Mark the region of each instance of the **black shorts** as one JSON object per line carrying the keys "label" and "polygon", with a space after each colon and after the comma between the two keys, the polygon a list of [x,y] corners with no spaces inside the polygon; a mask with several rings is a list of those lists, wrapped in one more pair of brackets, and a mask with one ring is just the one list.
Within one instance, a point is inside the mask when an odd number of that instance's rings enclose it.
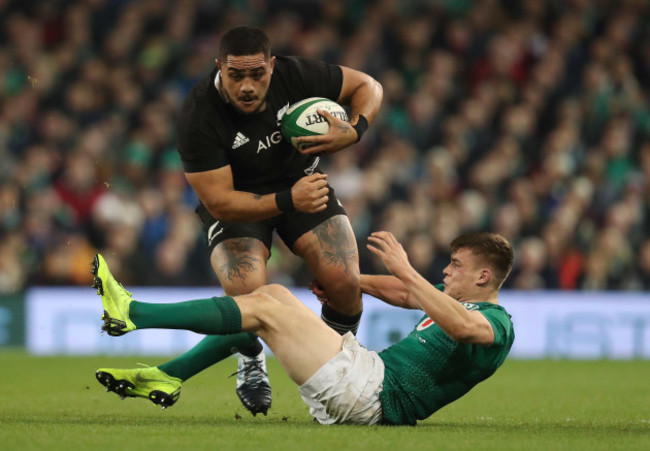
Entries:
{"label": "black shorts", "polygon": [[320,212],[311,214],[295,211],[287,212],[269,219],[253,222],[243,222],[231,223],[214,219],[202,203],[195,209],[201,219],[210,255],[216,246],[221,242],[230,238],[251,237],[260,240],[270,252],[272,243],[272,234],[275,229],[289,249],[293,249],[294,244],[298,238],[330,218],[337,215],[346,215],[344,208],[335,195],[334,189],[330,187],[329,198],[326,209]]}

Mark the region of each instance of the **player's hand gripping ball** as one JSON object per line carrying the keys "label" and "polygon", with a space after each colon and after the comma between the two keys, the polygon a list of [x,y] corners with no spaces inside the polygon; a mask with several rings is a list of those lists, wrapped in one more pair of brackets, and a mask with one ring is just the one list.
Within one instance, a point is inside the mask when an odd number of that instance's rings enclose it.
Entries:
{"label": "player's hand gripping ball", "polygon": [[329,130],[329,123],[325,118],[317,113],[317,110],[325,110],[337,118],[347,122],[348,118],[346,111],[338,103],[325,98],[317,97],[313,97],[305,99],[294,104],[290,105],[280,120],[282,133],[285,139],[289,141],[294,147],[300,150],[310,146],[306,143],[298,144],[295,139],[299,137],[321,135],[326,134]]}

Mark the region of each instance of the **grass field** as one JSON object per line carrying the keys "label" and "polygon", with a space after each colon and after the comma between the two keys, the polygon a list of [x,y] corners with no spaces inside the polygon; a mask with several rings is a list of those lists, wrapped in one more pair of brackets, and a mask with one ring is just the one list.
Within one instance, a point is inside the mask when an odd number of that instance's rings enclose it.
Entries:
{"label": "grass field", "polygon": [[165,360],[160,358],[70,357],[35,358],[20,352],[0,352],[0,450],[61,449],[205,449],[234,450],[371,450],[387,449],[404,451],[414,449],[623,450],[650,450],[650,361],[507,361],[494,377],[480,385],[462,399],[438,412],[416,427],[391,427],[323,426],[313,423],[294,386],[274,360],[270,360],[269,367],[274,394],[273,407],[268,416],[253,417],[242,408],[234,392],[234,378],[227,377],[237,367],[234,358],[210,369],[186,382],[179,402],[165,412],[144,399],[119,399],[114,393],[106,393],[94,377],[94,370],[100,366],[133,367],[139,362],[155,365]]}

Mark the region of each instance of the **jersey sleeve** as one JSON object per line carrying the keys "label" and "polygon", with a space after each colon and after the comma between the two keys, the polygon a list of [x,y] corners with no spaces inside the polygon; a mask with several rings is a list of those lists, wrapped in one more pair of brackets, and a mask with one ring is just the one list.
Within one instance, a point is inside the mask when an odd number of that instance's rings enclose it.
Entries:
{"label": "jersey sleeve", "polygon": [[491,324],[494,332],[494,340],[492,344],[497,346],[506,345],[510,340],[513,330],[512,323],[508,314],[508,313],[501,309],[488,309],[480,311]]}
{"label": "jersey sleeve", "polygon": [[343,79],[343,75],[340,66],[336,65],[332,65],[321,61],[316,61],[298,57],[286,57],[291,67],[291,75],[293,86],[300,86],[304,94],[304,98],[311,97],[324,97],[334,101],[337,101],[341,91]]}
{"label": "jersey sleeve", "polygon": [[200,127],[193,124],[191,115],[187,116],[181,115],[182,119],[179,122],[177,132],[177,148],[180,154],[185,172],[189,173],[200,172],[221,168],[230,164],[227,158],[226,153],[219,145],[219,140],[215,133],[210,133],[210,127]]}

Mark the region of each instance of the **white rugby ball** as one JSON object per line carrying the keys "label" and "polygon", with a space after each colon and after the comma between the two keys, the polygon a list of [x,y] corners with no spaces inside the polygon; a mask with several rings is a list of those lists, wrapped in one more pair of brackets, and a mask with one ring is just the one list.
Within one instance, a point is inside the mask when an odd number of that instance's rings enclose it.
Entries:
{"label": "white rugby ball", "polygon": [[285,139],[289,141],[296,149],[304,149],[310,146],[307,144],[298,145],[295,138],[306,136],[322,135],[327,133],[329,129],[329,124],[325,118],[317,113],[317,110],[325,110],[337,118],[347,122],[348,118],[346,111],[338,103],[322,97],[311,97],[303,100],[289,106],[280,120],[282,133]]}

